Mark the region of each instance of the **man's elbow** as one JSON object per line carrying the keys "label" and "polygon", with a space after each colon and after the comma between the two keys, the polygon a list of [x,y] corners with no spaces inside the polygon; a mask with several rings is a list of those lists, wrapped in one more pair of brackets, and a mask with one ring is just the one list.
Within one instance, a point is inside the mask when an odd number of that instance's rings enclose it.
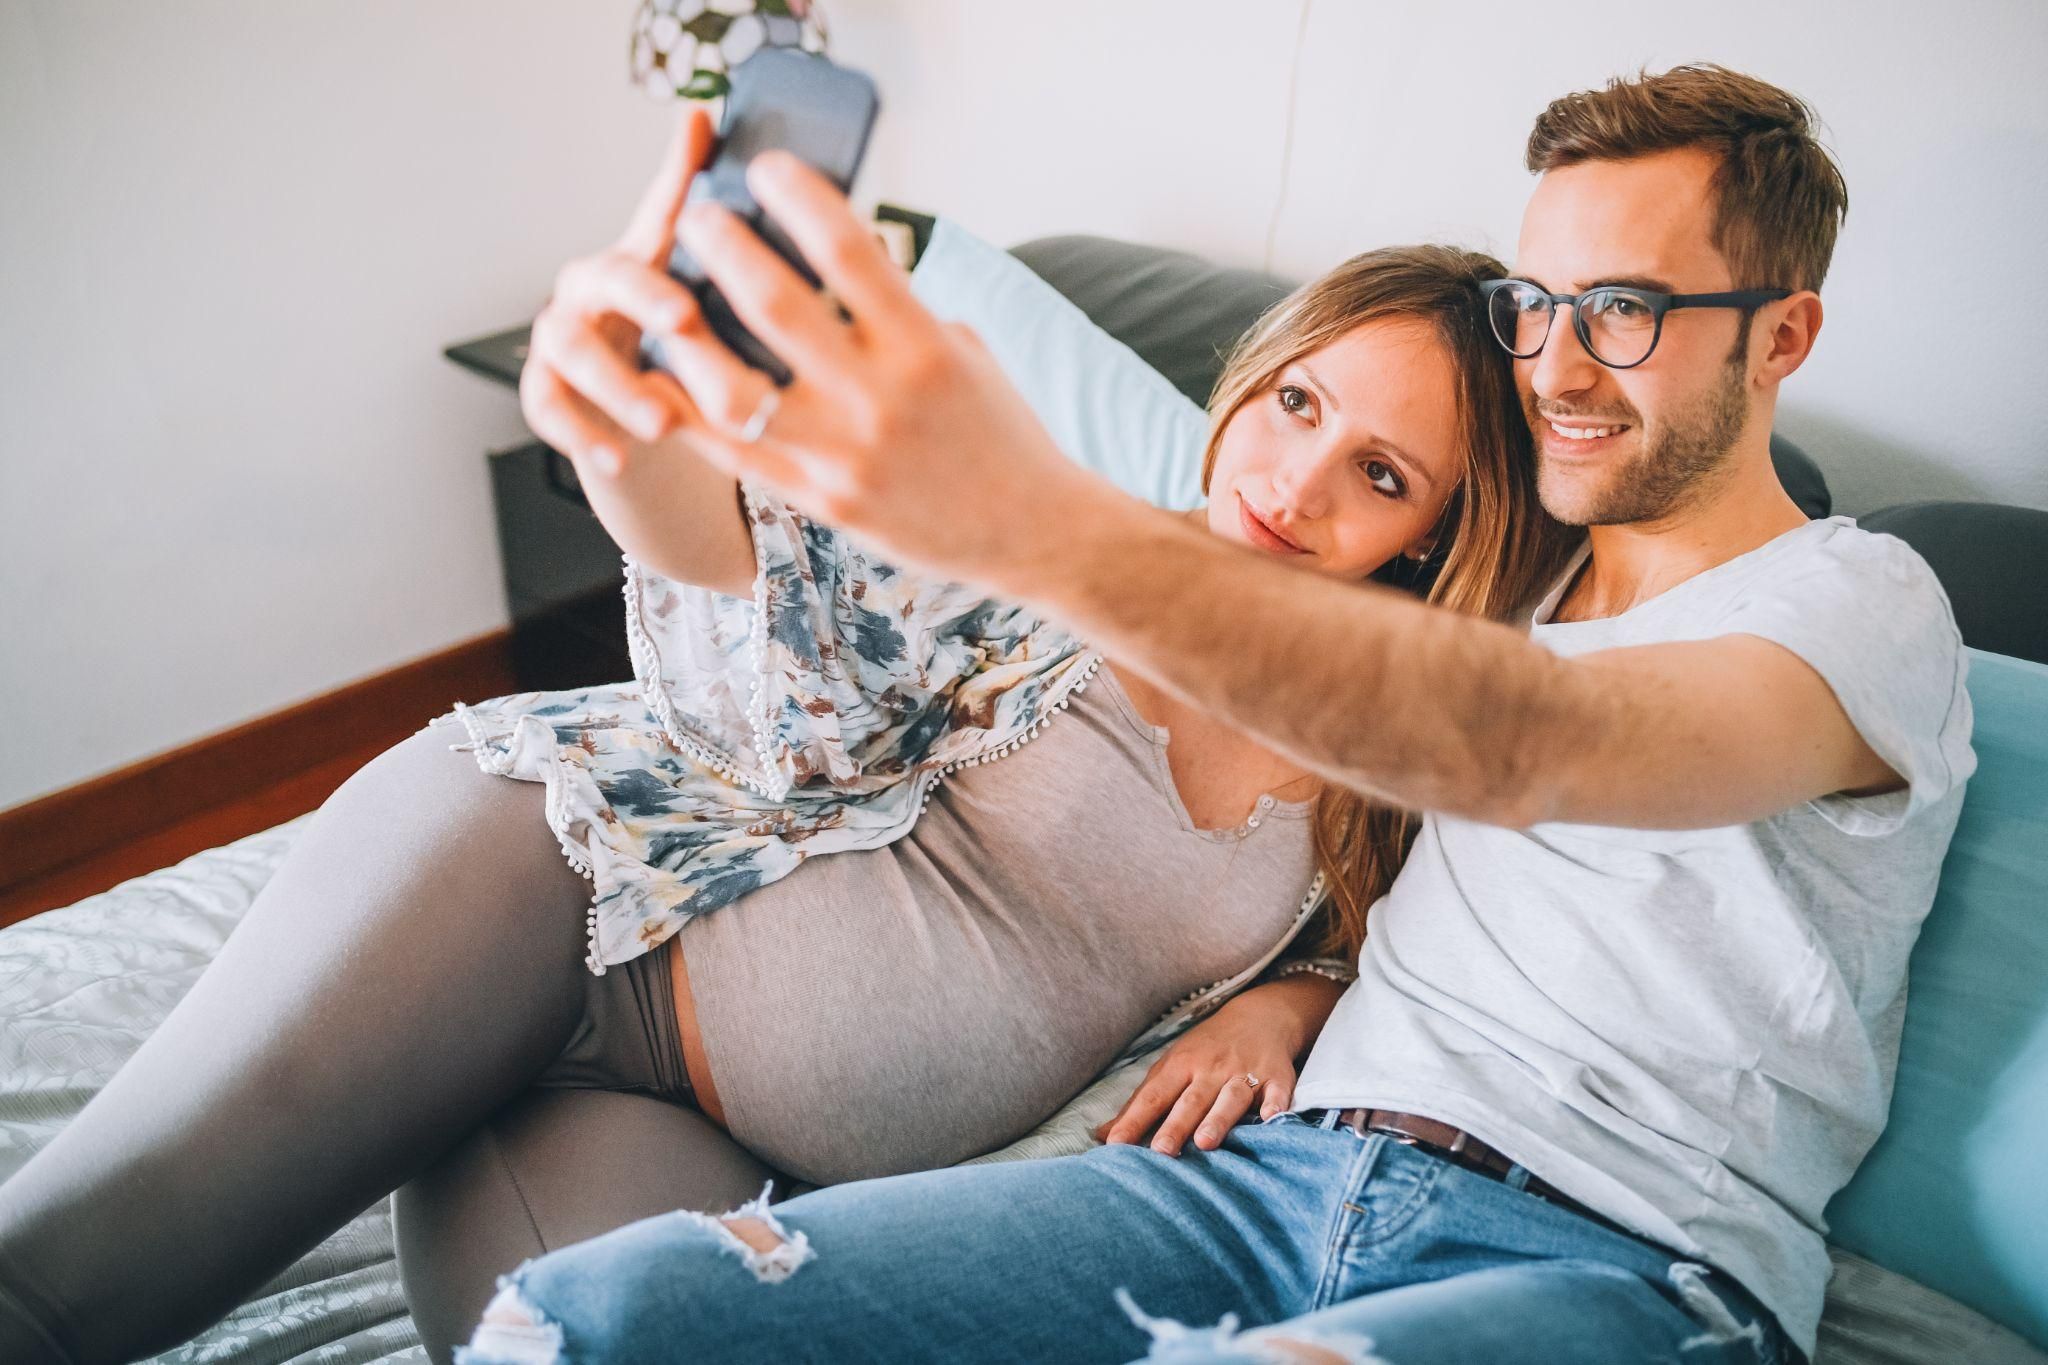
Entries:
{"label": "man's elbow", "polygon": [[1489,777],[1467,817],[1482,823],[1519,830],[1558,819],[1567,803],[1555,774],[1532,768],[1522,763],[1502,763]]}

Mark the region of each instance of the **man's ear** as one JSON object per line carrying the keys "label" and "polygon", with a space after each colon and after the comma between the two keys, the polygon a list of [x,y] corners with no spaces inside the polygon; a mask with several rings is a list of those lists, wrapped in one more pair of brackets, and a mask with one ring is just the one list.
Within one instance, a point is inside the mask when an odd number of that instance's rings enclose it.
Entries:
{"label": "man's ear", "polygon": [[1823,306],[1818,294],[1810,290],[1797,293],[1786,299],[1764,307],[1760,314],[1761,349],[1757,377],[1760,382],[1773,385],[1782,381],[1798,369],[1810,355],[1823,321]]}

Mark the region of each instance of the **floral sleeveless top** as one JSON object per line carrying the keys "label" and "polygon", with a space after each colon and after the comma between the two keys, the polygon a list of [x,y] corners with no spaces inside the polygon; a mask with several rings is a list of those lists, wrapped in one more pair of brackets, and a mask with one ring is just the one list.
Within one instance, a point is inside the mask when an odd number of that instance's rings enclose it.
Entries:
{"label": "floral sleeveless top", "polygon": [[[546,784],[546,817],[571,865],[593,881],[586,963],[595,974],[655,948],[687,922],[784,876],[811,855],[885,846],[910,831],[936,783],[958,767],[997,760],[1037,735],[1099,666],[1102,658],[1061,627],[965,586],[912,576],[870,555],[853,540],[750,487],[743,492],[758,566],[751,600],[669,580],[625,556],[624,611],[636,682],[554,692],[523,692],[453,709],[428,724],[460,724],[483,770]],[[1248,974],[1183,1001],[1184,1024],[1251,978]],[[1324,899],[1320,874],[1304,897],[1292,931],[1258,966],[1276,958]]]}

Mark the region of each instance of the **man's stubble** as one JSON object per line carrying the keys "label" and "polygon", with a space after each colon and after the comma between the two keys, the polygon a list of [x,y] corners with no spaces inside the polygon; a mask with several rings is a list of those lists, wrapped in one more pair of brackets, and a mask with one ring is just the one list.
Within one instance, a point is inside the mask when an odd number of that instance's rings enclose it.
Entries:
{"label": "man's stubble", "polygon": [[[1564,524],[1584,526],[1664,522],[1709,492],[1727,470],[1729,457],[1745,427],[1748,414],[1745,356],[1737,349],[1720,372],[1720,382],[1671,415],[1635,458],[1609,471],[1585,471],[1605,478],[1596,487],[1584,487],[1585,478],[1565,475],[1539,454],[1538,493],[1545,510]],[[1531,394],[1524,404],[1540,451],[1547,426]],[[1626,417],[1639,433],[1644,428],[1632,410]]]}

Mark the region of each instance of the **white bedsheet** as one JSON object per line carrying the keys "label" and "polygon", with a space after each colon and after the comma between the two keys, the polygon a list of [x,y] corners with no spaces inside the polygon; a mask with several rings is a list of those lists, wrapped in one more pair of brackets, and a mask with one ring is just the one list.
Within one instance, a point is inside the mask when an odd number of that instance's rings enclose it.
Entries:
{"label": "white bedsheet", "polygon": [[[296,831],[311,816],[303,816],[0,931],[0,1181],[10,1175],[79,1111],[192,985],[284,856]],[[347,1365],[379,1361],[425,1362],[398,1283],[387,1199],[356,1218],[243,1304],[229,1319],[157,1361],[241,1365],[302,1361]],[[1116,1111],[1145,1069],[1142,1059],[1091,1088],[1046,1126],[991,1157],[1054,1155],[1087,1147],[1089,1129]]]}
{"label": "white bedsheet", "polygon": [[[280,861],[307,815],[0,931],[0,1181],[9,1176],[77,1112],[191,986]],[[246,1365],[274,1362],[426,1362],[398,1287],[388,1199],[362,1214],[253,1296],[221,1324],[156,1361]],[[1980,1365],[2048,1365],[2048,1358],[1959,1304],[1839,1250],[1816,1365],[1968,1360]],[[1033,1133],[981,1161],[1068,1154],[1091,1145],[1090,1130],[1117,1110],[1151,1061],[1148,1055],[1104,1077]]]}

